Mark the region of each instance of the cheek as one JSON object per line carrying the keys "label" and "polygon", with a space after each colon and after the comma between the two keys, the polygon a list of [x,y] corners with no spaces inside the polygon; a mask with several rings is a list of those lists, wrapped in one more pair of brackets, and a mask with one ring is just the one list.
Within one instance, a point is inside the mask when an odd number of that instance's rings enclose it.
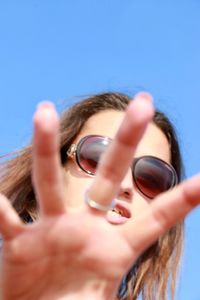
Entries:
{"label": "cheek", "polygon": [[86,175],[80,171],[75,168],[73,163],[68,163],[64,170],[64,178],[65,194],[66,204],[67,208],[76,208],[80,207],[85,204],[84,203],[84,194],[86,189],[88,189],[92,182],[93,178]]}
{"label": "cheek", "polygon": [[133,218],[138,216],[146,210],[149,206],[151,202],[147,199],[145,198],[136,191],[134,191],[133,202],[132,200],[131,209],[132,216]]}

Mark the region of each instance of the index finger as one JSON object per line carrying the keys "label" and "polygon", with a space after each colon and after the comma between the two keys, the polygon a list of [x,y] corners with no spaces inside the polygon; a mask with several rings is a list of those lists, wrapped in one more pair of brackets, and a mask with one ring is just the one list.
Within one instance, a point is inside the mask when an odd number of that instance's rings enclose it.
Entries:
{"label": "index finger", "polygon": [[94,200],[98,203],[104,205],[109,205],[115,197],[119,189],[120,184],[132,162],[135,150],[149,122],[153,118],[154,111],[152,103],[152,99],[150,95],[146,93],[141,93],[136,96],[135,100],[131,102],[127,109],[125,116],[115,138],[108,149],[105,154],[102,158],[99,164],[97,171],[96,176],[90,189],[89,194],[90,198]]}

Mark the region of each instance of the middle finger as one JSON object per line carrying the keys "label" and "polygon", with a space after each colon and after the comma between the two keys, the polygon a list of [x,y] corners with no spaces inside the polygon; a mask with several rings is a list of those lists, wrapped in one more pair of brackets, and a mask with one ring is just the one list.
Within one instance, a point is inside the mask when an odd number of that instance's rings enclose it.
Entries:
{"label": "middle finger", "polygon": [[40,208],[40,212],[44,214],[53,215],[62,213],[65,211],[64,202],[64,189],[63,174],[60,160],[59,147],[59,119],[57,114],[54,108],[52,103],[46,102],[39,105],[38,109],[34,117],[34,132],[33,155],[33,178],[36,195],[39,202]]}

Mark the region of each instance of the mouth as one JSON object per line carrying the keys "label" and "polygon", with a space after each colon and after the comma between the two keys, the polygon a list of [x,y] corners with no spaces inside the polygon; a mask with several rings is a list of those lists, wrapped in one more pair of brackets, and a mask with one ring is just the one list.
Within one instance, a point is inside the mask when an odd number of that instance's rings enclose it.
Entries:
{"label": "mouth", "polygon": [[127,203],[123,201],[118,201],[118,199],[116,205],[113,210],[108,211],[108,212],[106,217],[109,222],[116,225],[119,224],[123,224],[128,221],[127,220],[131,218],[131,214],[128,203]]}

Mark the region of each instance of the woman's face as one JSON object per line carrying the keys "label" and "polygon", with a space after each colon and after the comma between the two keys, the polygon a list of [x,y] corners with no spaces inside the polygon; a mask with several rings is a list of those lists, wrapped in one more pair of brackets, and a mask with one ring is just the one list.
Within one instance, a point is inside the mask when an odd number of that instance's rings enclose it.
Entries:
{"label": "woman's face", "polygon": [[[88,189],[92,182],[93,177],[89,176],[79,168],[75,161],[71,159],[69,159],[65,167],[65,175],[67,202],[66,204],[69,209],[75,209],[80,206],[84,205],[84,194],[86,189]],[[89,135],[98,135],[107,136],[113,139],[119,127],[124,116],[124,112],[122,112],[111,110],[100,112],[90,117],[73,143],[77,144],[82,137]],[[160,129],[153,123],[150,123],[143,137],[138,145],[135,155],[135,157],[141,157],[139,156],[149,155],[157,157],[169,163],[170,163],[170,148],[167,139]],[[117,197],[119,200],[126,201],[126,205],[128,205],[131,212],[131,217],[134,217],[140,214],[149,204],[153,200],[149,200],[144,196],[138,192],[134,185],[130,169],[121,184]]]}

